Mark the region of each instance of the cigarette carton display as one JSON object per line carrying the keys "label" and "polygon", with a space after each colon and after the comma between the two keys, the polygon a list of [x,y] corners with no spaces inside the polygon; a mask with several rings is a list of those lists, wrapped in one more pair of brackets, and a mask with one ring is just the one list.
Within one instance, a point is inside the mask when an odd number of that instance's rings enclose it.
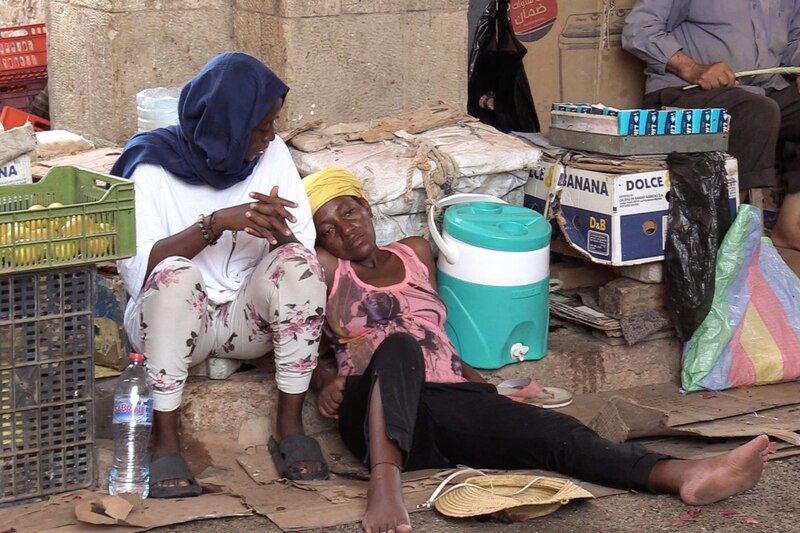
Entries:
{"label": "cigarette carton display", "polygon": [[555,103],[552,107],[551,116],[551,126],[560,129],[624,136],[659,135],[678,135],[723,133],[728,131],[730,117],[726,110],[719,108],[693,109],[617,109],[598,104]]}

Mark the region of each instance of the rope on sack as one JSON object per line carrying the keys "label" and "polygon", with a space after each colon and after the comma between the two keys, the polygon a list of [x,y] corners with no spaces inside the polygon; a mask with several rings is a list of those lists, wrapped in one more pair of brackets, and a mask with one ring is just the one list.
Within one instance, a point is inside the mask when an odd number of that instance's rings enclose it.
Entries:
{"label": "rope on sack", "polygon": [[422,137],[418,139],[409,139],[415,152],[406,174],[406,188],[405,197],[407,201],[411,202],[413,191],[413,172],[419,169],[422,173],[422,179],[427,198],[426,203],[439,198],[443,195],[451,195],[454,191],[454,184],[460,174],[459,166],[451,155],[441,150],[429,139]]}

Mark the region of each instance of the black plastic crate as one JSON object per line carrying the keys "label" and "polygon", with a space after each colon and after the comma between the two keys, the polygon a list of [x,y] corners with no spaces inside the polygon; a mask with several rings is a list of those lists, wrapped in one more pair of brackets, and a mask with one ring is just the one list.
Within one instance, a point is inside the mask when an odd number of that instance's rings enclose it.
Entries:
{"label": "black plastic crate", "polygon": [[0,276],[0,504],[93,486],[96,479],[94,440],[94,343],[93,312],[95,267],[90,265]]}

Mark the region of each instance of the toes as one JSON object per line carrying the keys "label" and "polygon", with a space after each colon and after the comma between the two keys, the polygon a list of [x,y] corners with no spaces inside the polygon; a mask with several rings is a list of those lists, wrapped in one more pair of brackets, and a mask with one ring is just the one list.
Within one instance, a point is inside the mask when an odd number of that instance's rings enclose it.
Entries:
{"label": "toes", "polygon": [[164,480],[157,483],[156,482],[156,486],[167,488],[178,487],[188,487],[190,484],[188,480],[184,479],[173,479],[171,480]]}
{"label": "toes", "polygon": [[320,472],[322,469],[322,464],[318,462],[299,462],[301,463],[296,463],[290,466],[290,470],[299,474],[310,474]]}

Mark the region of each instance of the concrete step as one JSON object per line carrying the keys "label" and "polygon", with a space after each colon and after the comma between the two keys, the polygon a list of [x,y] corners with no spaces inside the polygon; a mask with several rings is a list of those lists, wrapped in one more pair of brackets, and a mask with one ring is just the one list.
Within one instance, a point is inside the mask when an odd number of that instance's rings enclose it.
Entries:
{"label": "concrete step", "polygon": [[[541,385],[567,388],[577,394],[621,389],[644,385],[679,381],[681,343],[674,337],[641,342],[632,346],[607,344],[592,336],[589,331],[578,326],[569,326],[550,333],[547,355],[539,360],[512,364],[496,370],[480,370],[488,381],[496,384],[507,379],[533,376]],[[228,435],[244,446],[265,445],[271,433],[277,399],[272,360],[263,357],[253,369],[238,372],[223,380],[215,380],[202,377],[190,377],[185,388],[182,421],[183,432],[210,432]],[[97,382],[96,418],[98,438],[110,438],[111,403],[115,379],[105,379]],[[309,394],[303,413],[307,432],[311,434],[336,428],[335,423],[322,417],[316,411],[314,395]],[[333,358],[324,358],[321,363],[333,368]]]}

